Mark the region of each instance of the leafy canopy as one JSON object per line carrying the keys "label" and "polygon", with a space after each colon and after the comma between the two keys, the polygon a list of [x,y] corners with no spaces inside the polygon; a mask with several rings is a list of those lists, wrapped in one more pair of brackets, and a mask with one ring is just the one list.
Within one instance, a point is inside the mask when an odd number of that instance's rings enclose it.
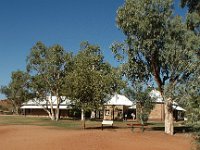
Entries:
{"label": "leafy canopy", "polygon": [[102,106],[105,101],[105,98],[110,94],[119,90],[122,86],[123,88],[124,84],[117,72],[117,70],[112,68],[107,62],[104,62],[104,58],[101,51],[99,46],[89,44],[88,42],[85,42],[81,43],[81,48],[77,55],[75,57],[74,55],[73,64],[73,71],[68,75],[66,80],[68,84],[65,86],[67,86],[69,91],[71,91],[69,95],[74,101],[76,106],[80,106],[81,108],[85,110],[92,109],[99,109],[101,105]]}
{"label": "leafy canopy", "polygon": [[180,4],[182,8],[187,7],[188,11],[186,19],[186,21],[188,28],[194,31],[195,31],[195,33],[199,34],[200,30],[199,31],[200,27],[199,29],[200,25],[200,1],[198,0],[181,0],[181,3]]}
{"label": "leafy canopy", "polygon": [[11,82],[6,86],[2,86],[0,90],[8,99],[12,101],[16,114],[17,113],[19,112],[19,109],[24,102],[28,100],[27,99],[31,97],[31,96],[30,92],[28,88],[29,76],[28,74],[22,71],[18,70],[19,71],[12,72],[11,78]]}
{"label": "leafy canopy", "polygon": [[155,98],[151,97],[150,93],[154,89],[148,86],[144,86],[145,83],[141,81],[136,83],[135,83],[133,87],[132,88],[130,87],[125,89],[125,95],[132,98],[133,102],[134,100],[136,104],[137,113],[137,117],[141,124],[145,124],[147,122],[149,115],[154,107],[155,103]]}
{"label": "leafy canopy", "polygon": [[[27,69],[31,76],[30,86],[32,91],[36,95],[37,99],[42,101],[45,100],[48,102],[46,103],[51,105],[51,112],[47,109],[45,109],[48,113],[52,120],[56,119],[57,121],[59,118],[59,107],[60,103],[65,99],[62,98],[63,94],[63,88],[66,82],[65,80],[65,76],[66,76],[70,69],[70,64],[71,54],[66,52],[65,51],[60,45],[54,45],[50,47],[45,46],[42,42],[37,42],[35,46],[31,49],[31,52],[27,60]],[[52,102],[52,96],[56,96],[56,116],[54,116],[54,112]]]}
{"label": "leafy canopy", "polygon": [[124,43],[114,43],[112,46],[112,50],[117,54],[117,58],[123,58],[127,61],[124,66],[124,71],[129,80],[131,80],[134,85],[134,81],[139,80],[145,80],[145,82],[150,82],[154,81],[157,85],[159,90],[163,95],[164,86],[170,84],[173,86],[178,83],[180,79],[188,77],[196,69],[192,67],[198,63],[196,52],[198,51],[199,45],[199,38],[192,32],[187,30],[187,26],[183,23],[181,18],[173,15],[173,4],[171,0],[162,1],[158,0],[143,0],[139,1],[135,0],[126,0],[125,4],[117,10],[117,17],[116,21],[118,26],[126,36],[126,39]]}
{"label": "leafy canopy", "polygon": [[173,133],[173,111],[172,106],[173,102],[176,98],[175,95],[180,97],[182,95],[178,95],[177,88],[181,83],[187,81],[195,75],[194,72],[199,66],[199,59],[198,57],[200,44],[199,37],[192,31],[188,30],[187,26],[180,17],[173,14],[173,5],[172,0],[167,0],[163,1],[159,0],[126,0],[124,5],[119,8],[117,12],[117,17],[116,21],[118,26],[126,36],[124,43],[117,43],[113,44],[112,49],[118,59],[123,59],[127,62],[124,65],[124,73],[134,86],[136,81],[142,81],[146,83],[156,83],[159,90],[165,101],[165,132],[172,135]]}

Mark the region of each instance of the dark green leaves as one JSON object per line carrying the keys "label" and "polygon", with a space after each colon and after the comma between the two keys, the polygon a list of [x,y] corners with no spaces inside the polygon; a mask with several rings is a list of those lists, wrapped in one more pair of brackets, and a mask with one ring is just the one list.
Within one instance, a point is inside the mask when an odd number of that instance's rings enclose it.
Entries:
{"label": "dark green leaves", "polygon": [[28,99],[32,97],[28,88],[29,88],[29,79],[30,79],[28,74],[22,71],[14,71],[16,72],[12,72],[11,81],[7,86],[5,86],[1,87],[1,93],[3,93],[8,99],[12,101],[14,108],[16,113],[18,113],[23,102],[27,101]]}
{"label": "dark green leaves", "polygon": [[66,85],[71,92],[70,94],[70,98],[74,100],[76,106],[79,106],[85,110],[88,109],[99,109],[99,107],[103,105],[105,101],[105,98],[110,94],[117,91],[123,86],[123,82],[121,81],[121,77],[117,70],[111,67],[108,63],[104,61],[102,53],[99,46],[89,44],[88,42],[85,42],[81,43],[81,48],[77,55],[74,56],[73,61],[73,69],[72,71],[66,79],[68,81]]}

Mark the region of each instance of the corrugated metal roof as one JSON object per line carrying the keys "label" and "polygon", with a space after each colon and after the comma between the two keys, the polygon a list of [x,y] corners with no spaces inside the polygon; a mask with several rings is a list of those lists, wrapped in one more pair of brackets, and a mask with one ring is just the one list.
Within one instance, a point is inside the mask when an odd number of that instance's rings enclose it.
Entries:
{"label": "corrugated metal roof", "polygon": [[[21,109],[39,109],[48,108],[46,107],[50,108],[50,102],[52,102],[54,110],[56,107],[56,96],[52,96],[52,100],[50,100],[50,97],[47,97],[47,100],[41,99],[42,100],[35,98],[30,100],[22,105]],[[71,103],[71,100],[70,100],[65,97],[61,97],[61,98],[63,101],[60,105],[60,107],[58,108],[63,109],[68,109],[72,107],[70,107]]]}
{"label": "corrugated metal roof", "polygon": [[123,95],[118,94],[114,94],[114,96],[104,105],[117,105],[132,106],[133,104],[133,102],[128,99],[128,98]]}
{"label": "corrugated metal roof", "polygon": [[155,90],[152,90],[149,94],[151,98],[155,99],[155,102],[163,102],[163,99],[160,92],[158,90],[154,89]]}

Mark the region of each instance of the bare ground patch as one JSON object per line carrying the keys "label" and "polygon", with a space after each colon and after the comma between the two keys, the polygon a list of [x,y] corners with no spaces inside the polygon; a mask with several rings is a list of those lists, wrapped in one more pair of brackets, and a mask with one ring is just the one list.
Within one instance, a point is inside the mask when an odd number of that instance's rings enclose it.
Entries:
{"label": "bare ground patch", "polygon": [[140,130],[136,130],[132,132],[128,129],[106,129],[102,131],[100,129],[82,130],[58,130],[55,128],[44,127],[38,126],[16,125],[8,125],[0,126],[0,149],[3,150],[133,150],[131,149],[140,150],[191,150],[191,138],[183,134],[177,134],[173,136],[167,135],[160,131],[147,131],[141,134]]}

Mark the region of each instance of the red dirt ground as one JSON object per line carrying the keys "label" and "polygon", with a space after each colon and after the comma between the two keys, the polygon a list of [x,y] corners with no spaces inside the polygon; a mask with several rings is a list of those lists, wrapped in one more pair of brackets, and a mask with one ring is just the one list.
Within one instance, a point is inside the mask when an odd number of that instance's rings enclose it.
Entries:
{"label": "red dirt ground", "polygon": [[191,138],[185,134],[177,134],[173,136],[166,135],[162,132],[158,131],[146,131],[142,134],[138,129],[133,132],[129,129],[106,129],[102,131],[98,129],[74,130],[66,130],[62,129],[45,127],[33,126],[21,126],[23,125],[16,126],[11,125],[7,126],[0,126],[0,150],[134,150],[191,150]]}

